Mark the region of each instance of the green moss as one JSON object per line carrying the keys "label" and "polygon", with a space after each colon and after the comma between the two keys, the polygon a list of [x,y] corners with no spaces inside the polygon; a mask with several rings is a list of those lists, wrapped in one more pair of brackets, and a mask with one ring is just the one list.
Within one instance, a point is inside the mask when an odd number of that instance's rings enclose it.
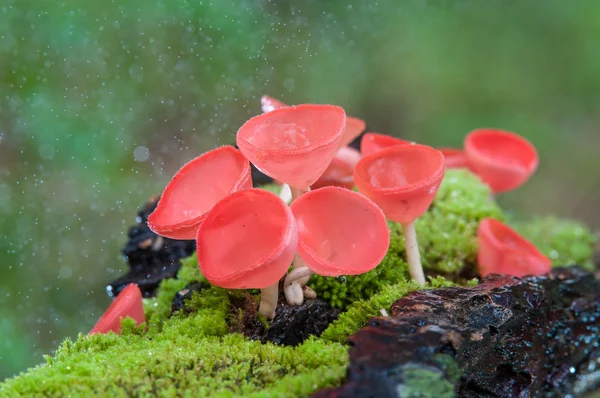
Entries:
{"label": "green moss", "polygon": [[554,266],[580,265],[593,270],[593,265],[592,260],[594,252],[594,247],[597,237],[583,224],[575,221],[567,220],[561,220],[554,217],[540,217],[526,223],[522,222],[511,223],[515,229],[525,237],[530,240],[546,255],[552,260]]}
{"label": "green moss", "polygon": [[439,372],[434,371],[408,364],[402,367],[402,377],[404,382],[397,392],[399,398],[451,398],[455,397],[455,390],[454,385]]}
{"label": "green moss", "polygon": [[[369,319],[376,316],[382,316],[382,309],[389,313],[391,305],[398,299],[419,288],[415,282],[404,280],[395,284],[383,286],[381,290],[377,293],[368,298],[354,302],[344,313],[325,330],[321,336],[322,339],[341,343],[346,342],[347,337],[366,325]],[[451,286],[451,282],[442,277],[431,278],[423,288],[427,289]]]}
{"label": "green moss", "polygon": [[[155,298],[144,300],[147,323],[138,327],[131,319],[124,320],[122,335],[80,335],[75,342],[67,339],[53,356],[46,358],[47,363],[0,384],[0,396],[166,396],[202,396],[235,397],[307,396],[323,387],[339,385],[345,375],[348,358],[346,343],[348,336],[367,324],[370,318],[382,315],[382,309],[388,312],[393,302],[419,287],[409,280],[404,251],[404,239],[400,225],[390,222],[391,242],[389,252],[377,268],[365,275],[334,278],[312,277],[309,283],[320,297],[345,310],[318,339],[312,338],[296,348],[264,344],[246,339],[238,333],[241,323],[239,314],[231,311],[233,304],[245,293],[211,287],[200,272],[195,255],[184,260],[176,279],[163,280]],[[477,279],[466,281],[457,278],[460,271],[476,266],[476,232],[479,221],[485,217],[505,218],[495,202],[491,201],[488,189],[470,172],[449,170],[431,207],[416,223],[423,264],[429,278],[425,289],[449,286],[457,282],[472,286],[478,283]],[[543,218],[527,223],[511,223],[553,259],[555,265],[581,264],[590,265],[595,239],[588,229],[579,223]],[[437,356],[436,360],[447,370],[444,374],[403,366],[405,385],[398,395],[404,397],[453,396],[453,383],[461,374],[452,357]],[[205,282],[206,288],[186,303],[185,310],[171,315],[171,303],[176,293],[193,281]],[[273,184],[262,188],[278,193],[280,188]]]}
{"label": "green moss", "polygon": [[278,195],[279,195],[281,190],[281,186],[273,183],[274,184],[265,184],[260,186],[259,188],[262,189],[269,191]]}
{"label": "green moss", "polygon": [[269,396],[306,396],[316,389],[339,384],[345,373],[347,354],[345,346],[312,339],[295,348],[277,346],[248,340],[238,334],[230,334],[227,321],[229,304],[228,293],[225,289],[211,288],[194,297],[196,311],[186,316],[181,314],[165,319],[163,328],[151,328],[145,334],[142,328],[136,328],[130,320],[124,321],[124,332],[120,337],[112,333],[105,335],[80,335],[75,343],[67,339],[52,357],[47,357],[47,363],[0,385],[0,395],[5,396],[107,396],[176,396],[183,391],[193,392],[194,396],[260,396],[268,391]]}

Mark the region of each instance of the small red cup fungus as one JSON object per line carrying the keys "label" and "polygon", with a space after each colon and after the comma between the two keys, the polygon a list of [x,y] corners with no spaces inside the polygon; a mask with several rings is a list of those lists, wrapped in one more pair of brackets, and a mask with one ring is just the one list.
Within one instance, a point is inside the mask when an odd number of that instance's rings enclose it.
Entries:
{"label": "small red cup fungus", "polygon": [[133,318],[138,326],[145,322],[145,316],[142,299],[142,295],[138,286],[132,283],[125,287],[118,295],[90,332],[90,334],[113,332],[119,334],[121,333],[121,320],[128,317]]}
{"label": "small red cup fungus", "polygon": [[464,169],[468,168],[468,164],[466,156],[463,150],[452,148],[437,148],[445,156],[445,161],[446,169],[458,169],[456,168]]}
{"label": "small red cup fungus", "polygon": [[504,274],[519,277],[528,275],[537,276],[543,275],[549,272],[552,266],[551,260],[542,254],[534,245],[504,223],[492,218],[486,218],[480,222],[477,233],[478,243],[478,257],[479,273],[483,277],[489,274]]}
{"label": "small red cup fungus", "polygon": [[432,202],[444,176],[445,164],[444,156],[440,151],[427,146],[415,144],[411,145],[399,145],[375,152],[362,158],[356,166],[354,176],[356,185],[361,193],[368,197],[381,207],[388,218],[402,225],[406,242],[406,253],[412,279],[421,285],[425,283],[414,225],[414,221],[426,211]]}
{"label": "small red cup fungus", "polygon": [[273,319],[277,303],[279,281],[289,268],[297,248],[297,225],[291,210],[277,195],[262,189],[248,189],[233,193],[220,201],[209,211],[197,234],[197,256],[200,269],[206,279],[213,285],[229,289],[261,289],[260,313],[269,319]]}
{"label": "small red cup fungus", "polygon": [[369,132],[371,133],[365,133],[361,141],[360,151],[362,156],[366,156],[381,150],[384,149],[399,145],[408,145],[412,144],[411,142],[387,135],[376,133]]}
{"label": "small red cup fungus", "polygon": [[223,146],[207,152],[185,164],[174,176],[166,187],[154,211],[148,218],[148,225],[150,229],[159,235],[173,239],[188,240],[195,239],[198,227],[204,219],[207,212],[221,199],[233,192],[252,187],[251,172],[249,162],[240,151],[231,146]]}
{"label": "small red cup fungus", "polygon": [[356,192],[337,187],[326,187],[306,193],[292,203],[290,207],[298,223],[298,252],[306,264],[304,268],[296,269],[289,274],[284,285],[287,288],[297,280],[310,276],[313,272],[323,276],[357,275],[368,272],[376,267],[386,255],[390,241],[390,236],[384,213],[378,206],[366,197]]}
{"label": "small red cup fungus", "polygon": [[253,117],[240,128],[237,134],[236,142],[242,153],[260,170],[271,177],[302,191],[306,191],[322,175],[333,159],[341,141],[341,135],[346,123],[346,116],[344,110],[338,106],[328,105],[313,105],[308,104],[281,108]]}
{"label": "small red cup fungus", "polygon": [[470,167],[481,179],[491,187],[493,193],[499,193],[512,190],[524,184],[537,169],[539,161],[536,149],[530,142],[521,136],[511,132],[495,129],[477,129],[468,134],[464,142],[464,151]]}

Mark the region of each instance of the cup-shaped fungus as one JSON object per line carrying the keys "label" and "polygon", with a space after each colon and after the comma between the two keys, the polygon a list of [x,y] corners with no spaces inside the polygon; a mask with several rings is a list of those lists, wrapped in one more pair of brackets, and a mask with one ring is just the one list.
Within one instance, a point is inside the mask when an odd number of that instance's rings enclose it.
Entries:
{"label": "cup-shaped fungus", "polygon": [[489,274],[505,274],[518,277],[529,275],[538,276],[545,274],[551,270],[551,260],[540,252],[536,246],[505,224],[493,218],[486,218],[480,222],[477,233],[478,241],[478,267],[480,275],[484,277]]}
{"label": "cup-shaped fungus", "polygon": [[288,296],[291,284],[314,273],[325,276],[357,275],[370,271],[378,265],[386,254],[390,244],[390,236],[384,213],[379,207],[365,196],[353,191],[337,187],[324,187],[306,193],[291,204],[290,208],[296,218],[298,226],[298,252],[306,264],[303,268],[293,270],[286,278],[284,285]]}
{"label": "cup-shaped fungus", "polygon": [[364,134],[361,141],[360,150],[362,156],[366,156],[381,150],[399,145],[409,145],[413,143],[392,136],[376,133],[369,132]]}
{"label": "cup-shaped fungus", "polygon": [[291,210],[277,195],[262,189],[248,189],[233,193],[220,201],[209,211],[197,234],[197,254],[199,266],[206,279],[213,285],[230,289],[261,289],[261,299],[259,307],[259,313],[270,319],[274,319],[278,296],[278,283],[290,266],[297,247],[297,225]]}
{"label": "cup-shaped fungus", "polygon": [[353,174],[354,168],[352,164],[343,160],[337,156],[332,161],[321,177],[311,186],[311,189],[316,189],[328,186],[336,186],[351,189],[354,187],[354,181]]}
{"label": "cup-shaped fungus", "polygon": [[534,146],[522,136],[511,132],[495,129],[477,129],[468,134],[464,142],[464,149],[470,168],[486,183],[491,187],[493,193],[499,193],[512,190],[524,184],[536,170],[539,162],[537,152]]}
{"label": "cup-shaped fungus", "polygon": [[341,107],[330,105],[313,105],[308,104],[281,108],[253,117],[238,130],[236,141],[238,146],[244,155],[259,169],[264,173],[275,179],[288,184],[294,189],[305,191],[316,182],[330,164],[340,144],[342,132],[346,123],[346,116],[344,111]]}
{"label": "cup-shaped fungus", "polygon": [[133,319],[138,326],[145,322],[145,316],[142,299],[142,295],[138,286],[132,283],[127,286],[121,291],[90,332],[90,334],[114,332],[120,335],[121,329],[121,323],[122,319],[129,317]]}
{"label": "cup-shaped fungus", "polygon": [[445,159],[445,163],[446,169],[454,169],[459,168],[464,169],[468,168],[468,164],[467,159],[463,150],[452,148],[437,148],[444,155]]}
{"label": "cup-shaped fungus", "polygon": [[223,146],[207,152],[197,157],[186,164],[176,173],[166,187],[154,211],[148,218],[148,227],[159,235],[173,239],[188,240],[195,239],[197,229],[204,219],[208,211],[221,199],[233,192],[252,187],[251,172],[249,162],[240,151],[231,146]]}
{"label": "cup-shaped fungus", "polygon": [[381,207],[388,218],[402,225],[405,237],[407,258],[412,279],[422,285],[425,282],[414,224],[415,220],[425,212],[431,204],[444,176],[445,165],[444,155],[439,151],[426,145],[400,145],[378,151],[362,158],[355,168],[355,182],[360,192],[368,197]]}

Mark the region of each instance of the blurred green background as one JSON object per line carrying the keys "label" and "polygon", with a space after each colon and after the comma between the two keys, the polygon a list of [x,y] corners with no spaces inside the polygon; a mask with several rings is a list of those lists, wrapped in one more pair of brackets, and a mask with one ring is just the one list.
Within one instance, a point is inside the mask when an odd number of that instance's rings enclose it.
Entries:
{"label": "blurred green background", "polygon": [[600,50],[600,1],[466,1],[386,0],[340,1],[251,1],[131,0],[92,2],[84,0],[41,1],[5,0],[0,9],[0,380],[39,362],[66,337],[88,331],[110,302],[104,290],[106,284],[126,270],[119,253],[138,209],[149,196],[160,191],[177,169],[195,155],[219,145],[233,143],[236,130],[246,119],[260,112],[260,96],[266,93],[292,104],[307,102],[340,104],[351,115],[365,119],[371,131],[387,133],[436,146],[460,146],[465,133],[476,127],[497,127],[518,132],[533,141],[542,156],[539,171],[525,187],[500,197],[501,204],[525,216],[550,213],[583,220],[596,230],[600,225],[599,199],[600,185]]}

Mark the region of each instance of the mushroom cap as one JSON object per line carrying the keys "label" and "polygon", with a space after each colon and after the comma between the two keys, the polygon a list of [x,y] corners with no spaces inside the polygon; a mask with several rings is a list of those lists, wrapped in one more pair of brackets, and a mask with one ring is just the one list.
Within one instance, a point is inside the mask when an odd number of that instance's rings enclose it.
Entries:
{"label": "mushroom cap", "polygon": [[424,213],[431,204],[444,176],[445,164],[444,156],[440,151],[427,146],[414,144],[412,145],[400,145],[380,150],[362,158],[355,167],[354,176],[355,183],[361,193],[365,195],[382,208],[387,217],[393,221],[403,224],[411,223]]}
{"label": "mushroom cap", "polygon": [[362,120],[354,117],[347,117],[346,125],[342,134],[342,139],[339,147],[344,147],[348,145],[361,134],[365,131],[366,127],[366,123]]}
{"label": "mushroom cap", "polygon": [[90,334],[101,333],[107,333],[112,331],[120,335],[121,329],[121,321],[123,318],[130,317],[134,319],[137,326],[145,322],[145,315],[142,300],[142,294],[137,284],[131,283],[122,290],[104,313],[90,332]]}
{"label": "mushroom cap", "polygon": [[437,148],[445,156],[445,161],[446,169],[459,168],[464,169],[468,168],[468,164],[466,156],[463,150],[459,149],[451,148]]}
{"label": "mushroom cap", "polygon": [[540,252],[536,246],[505,224],[493,218],[485,218],[480,222],[477,233],[478,241],[478,268],[482,277],[491,274],[505,274],[518,277],[529,275],[537,276],[545,274],[551,270],[551,260]]}
{"label": "mushroom cap", "polygon": [[[347,146],[365,130],[366,124],[363,120],[352,117],[347,117],[346,121],[346,125],[342,134],[342,138],[340,144],[340,148]],[[261,97],[261,108],[264,114],[265,113],[278,109],[290,106],[269,96],[265,95]]]}
{"label": "mushroom cap", "polygon": [[470,167],[483,181],[489,185],[494,193],[510,191],[524,184],[537,169],[539,161],[536,149],[530,142],[521,136],[511,132],[495,129],[477,129],[467,135],[464,142],[464,150]]}
{"label": "mushroom cap", "polygon": [[370,132],[365,134],[362,138],[360,147],[360,151],[362,156],[366,156],[383,149],[399,145],[411,145],[412,143],[392,136],[376,133]]}
{"label": "mushroom cap", "polygon": [[231,146],[222,146],[207,152],[195,158],[183,166],[174,176],[166,187],[155,209],[148,219],[148,227],[157,234],[173,239],[190,240],[195,239],[198,226],[203,222],[207,212],[220,200],[229,194],[238,190],[252,187],[251,172],[249,162],[240,151]]}
{"label": "mushroom cap", "polygon": [[298,236],[296,222],[290,208],[276,195],[266,190],[253,188],[236,192],[221,200],[208,213],[197,234],[197,254],[200,270],[208,281],[215,286],[232,289],[265,288],[278,282],[290,266],[296,251]]}
{"label": "mushroom cap", "polygon": [[254,117],[247,121],[238,131],[236,141],[238,146],[244,155],[260,170],[274,179],[288,184],[293,187],[305,190],[317,181],[329,165],[338,149],[346,122],[346,114],[341,107],[330,105],[318,105],[306,104],[281,108]]}
{"label": "mushroom cap", "polygon": [[390,244],[390,235],[385,216],[379,207],[363,195],[347,189],[336,187],[324,187],[303,194],[290,205],[298,224],[298,253],[309,268],[319,275],[327,276],[356,275],[370,271],[380,263],[386,254]]}
{"label": "mushroom cap", "polygon": [[354,188],[354,178],[353,173],[355,165],[361,158],[360,152],[353,148],[345,146],[338,150],[334,158],[328,167],[322,175],[311,187],[311,189],[316,189],[327,186],[337,186],[349,189]]}

